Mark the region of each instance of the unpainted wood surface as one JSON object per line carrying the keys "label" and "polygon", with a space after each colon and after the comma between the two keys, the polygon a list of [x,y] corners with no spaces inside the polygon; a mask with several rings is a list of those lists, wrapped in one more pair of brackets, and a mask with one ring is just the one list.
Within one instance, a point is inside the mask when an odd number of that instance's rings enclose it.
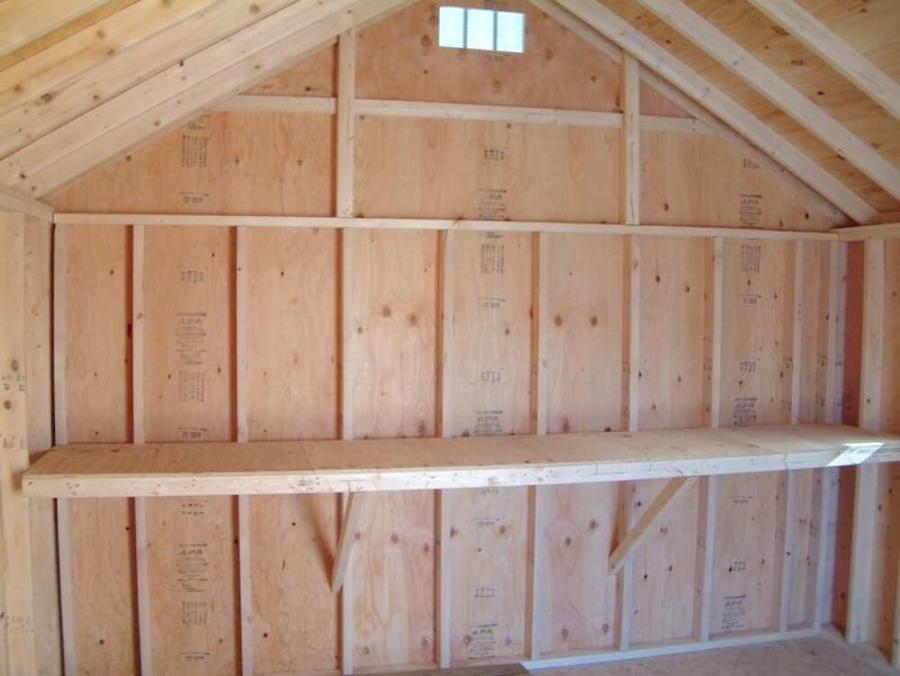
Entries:
{"label": "unpainted wood surface", "polygon": [[[869,621],[869,640],[887,655],[897,648],[894,643],[896,617],[894,612],[898,581],[898,557],[900,553],[900,469],[892,466],[878,471],[876,499],[877,506],[871,576],[872,598]],[[900,430],[900,339],[900,241],[886,241],[885,246],[885,287],[883,367],[882,378],[882,430],[893,432]]]}
{"label": "unpainted wood surface", "polygon": [[716,136],[698,134],[688,135],[669,132],[643,131],[642,136],[642,218],[645,223],[699,224],[731,226],[822,230],[831,227],[830,219],[799,197],[793,187],[781,177],[738,151]]}
{"label": "unpainted wood surface", "polygon": [[[533,240],[527,235],[464,234],[459,264],[443,270],[436,232],[343,232],[350,265],[352,350],[339,357],[339,249],[334,231],[291,232],[268,229],[250,233],[250,439],[335,438],[340,364],[351,371],[351,426],[356,436],[434,436],[439,430],[438,407],[442,375],[461,373],[442,362],[441,346],[460,365],[486,351],[502,362],[515,389],[460,378],[452,383],[447,435],[466,431],[453,426],[495,400],[507,415],[496,432],[528,432],[526,386],[531,387],[530,319]],[[619,133],[616,129],[368,117],[356,121],[356,210],[360,215],[578,221],[619,221]],[[240,112],[206,115],[93,173],[54,198],[62,210],[324,216],[333,213],[335,120],[332,116]],[[437,5],[422,2],[360,33],[357,96],[618,110],[618,67],[523,3],[529,14],[529,52],[524,58],[437,50],[431,21]],[[188,235],[160,234],[159,257],[146,261],[146,413],[150,440],[172,439],[180,426],[212,438],[233,439],[233,351],[230,235],[199,229]],[[548,430],[555,433],[621,428],[625,259],[621,237],[549,236],[547,332]],[[336,663],[337,611],[325,574],[333,555],[336,509],[333,496],[252,497],[250,516],[254,656],[257,672],[330,669]],[[353,659],[360,668],[430,663],[434,655],[434,499],[429,491],[378,496],[369,522],[360,527],[352,605]],[[646,131],[643,135],[643,222],[826,230],[831,224],[779,175],[756,166],[714,135]],[[88,249],[70,286],[79,312],[70,315],[69,417],[73,441],[128,441],[130,423],[128,230],[114,227],[111,234],[92,234],[100,249]],[[709,243],[643,242],[641,352],[647,371],[639,399],[648,426],[703,425],[708,396],[705,339],[710,318],[700,310],[700,253]],[[616,488],[606,485],[543,488],[546,614],[542,644],[545,653],[608,647],[616,640],[615,581],[600,575],[612,544]],[[131,671],[135,662],[130,505],[124,500],[95,503],[72,500],[74,529],[92,536],[72,541],[88,575],[110,562],[110,594],[76,587],[76,617],[99,614],[112,634],[79,638],[80,665],[96,670]],[[495,654],[522,653],[525,632],[516,618],[525,602],[527,508],[524,489],[501,489],[471,503],[448,501],[448,517],[461,528],[459,560],[484,545],[477,577],[497,580],[501,553],[514,563],[515,574],[500,578],[497,598],[453,613],[466,627],[483,607],[496,612]],[[670,531],[646,546],[647,580],[637,577],[635,640],[683,632],[690,538],[673,537]],[[163,629],[158,620],[152,637],[158,671],[187,643],[223,640],[192,666],[227,671],[236,667],[237,622],[234,585],[217,584],[205,595],[212,604],[206,628]],[[178,391],[162,379],[177,365],[169,330],[157,319],[201,300],[218,330],[208,332],[206,403],[178,403]],[[208,560],[222,580],[236,578],[234,501],[202,498],[207,515],[192,517],[161,508],[150,516],[158,549],[188,533],[219,543]],[[252,89],[255,95],[334,96],[334,47]],[[154,616],[178,599],[179,581],[169,552],[156,555],[151,577]],[[462,308],[452,345],[440,346],[441,281],[445,276]],[[202,283],[209,291],[183,293],[172,266],[191,272],[212,248],[222,257]],[[791,329],[790,303],[760,322],[741,319],[735,336]],[[505,278],[479,279],[483,244],[503,242]],[[644,91],[643,113],[684,115],[673,103]],[[508,298],[488,324],[472,298]],[[790,295],[794,270],[784,267],[766,289]],[[462,631],[453,645],[453,660],[478,657]],[[216,448],[217,461],[241,463],[257,451],[248,446],[233,454]],[[813,375],[804,370],[802,415],[810,413]],[[789,392],[768,372],[759,397]],[[634,497],[644,505],[653,498],[655,483],[639,484]],[[694,514],[696,498],[686,495],[677,526]],[[685,326],[665,319],[683,310],[698,321]],[[451,597],[472,582],[459,573],[450,586]],[[725,278],[740,286],[739,264],[731,261]],[[190,447],[181,460],[198,460],[203,446]],[[802,506],[813,487],[803,483],[797,494]],[[484,517],[494,525],[476,531],[472,520]],[[366,462],[383,462],[380,452],[366,451]],[[732,381],[722,395],[737,396]]]}
{"label": "unpainted wood surface", "polygon": [[[226,228],[209,228],[192,231],[168,228],[145,232],[144,306],[145,310],[144,391],[146,437],[148,441],[229,441],[234,439],[233,384],[233,336],[234,232]],[[236,625],[239,619],[236,590],[236,500],[230,497],[176,498],[147,502],[146,509],[152,663],[160,673],[234,673],[237,669]]]}
{"label": "unpainted wood surface", "polygon": [[[351,256],[351,278],[343,281],[351,287],[349,314],[352,348],[344,357],[343,368],[351,369],[352,429],[354,437],[429,437],[435,435],[436,377],[435,311],[437,294],[436,233],[371,231],[355,232],[344,240],[344,255]],[[434,656],[434,546],[434,497],[429,491],[409,494],[395,493],[373,496],[359,526],[360,535],[352,554],[352,568],[373,572],[354,581],[352,602],[353,660],[358,667],[431,663]]]}
{"label": "unpainted wood surface", "polygon": [[[616,129],[511,123],[365,117],[357,124],[357,214],[368,216],[481,218],[486,220],[549,219],[573,222],[615,222],[618,218],[615,198],[619,188],[617,149],[619,133]],[[397,181],[402,181],[404,190],[396,190]]]}
{"label": "unpainted wood surface", "polygon": [[797,425],[793,426],[756,426],[752,429],[697,429],[604,433],[483,436],[448,439],[391,438],[348,441],[257,442],[247,446],[230,443],[81,444],[59,447],[32,466],[22,479],[26,494],[60,497],[320,493],[351,491],[386,491],[620,481],[687,475],[706,475],[798,469],[892,462],[898,457],[898,435],[873,434],[845,426]]}
{"label": "unpainted wood surface", "polygon": [[[337,375],[337,234],[333,231],[252,230],[248,236],[249,306],[248,310],[249,440],[275,440],[309,438],[330,439],[337,437],[338,380]],[[259,496],[251,499],[250,517],[253,654],[257,674],[336,668],[337,662],[337,599],[329,587],[327,562],[334,556],[337,531],[337,498],[333,496]]]}
{"label": "unpainted wood surface", "polygon": [[[66,285],[66,328],[69,339],[66,343],[66,373],[67,431],[70,442],[126,442],[131,440],[131,347],[129,335],[130,309],[130,229],[118,227],[67,226]],[[82,668],[114,672],[135,672],[138,664],[137,609],[134,594],[134,535],[132,501],[125,499],[96,499],[69,503],[70,508],[73,612],[76,651]]]}
{"label": "unpainted wood surface", "polygon": [[36,649],[37,637],[35,631],[31,525],[29,501],[22,492],[18,477],[29,465],[28,379],[26,338],[27,334],[26,232],[27,222],[24,214],[2,213],[0,219],[0,312],[5,319],[0,332],[0,388],[3,404],[0,413],[0,440],[3,444],[0,459],[0,500],[2,519],[3,566],[0,575],[0,606],[3,616],[0,638],[0,666],[6,674],[25,674],[35,672],[39,663]]}
{"label": "unpainted wood surface", "polygon": [[[889,161],[896,161],[897,146],[891,131],[895,119],[782,29],[777,27],[748,3],[712,0],[689,0],[690,7],[753,54],[866,142],[877,145]],[[762,119],[817,162],[849,185],[879,210],[896,210],[896,200],[847,162],[840,154],[817,139],[812,133],[741,78],[737,78],[730,68],[715,61],[688,37],[681,34],[650,13],[639,3],[632,0],[612,0],[608,6],[692,69],[701,74],[756,116]],[[880,2],[867,6],[864,13],[853,3],[813,3],[808,7],[821,19],[838,30],[840,35],[849,35],[863,53],[870,51],[882,59],[880,66],[895,78],[897,43],[886,36],[897,27],[900,17],[891,2]]]}
{"label": "unpainted wood surface", "polygon": [[[722,407],[724,424],[743,426],[789,422],[793,362],[792,353],[794,262],[793,245],[729,240],[725,245],[725,261]],[[715,562],[715,591],[712,602],[712,632],[716,634],[777,628],[778,622],[786,492],[786,476],[772,473],[759,476],[731,476],[720,479]]]}
{"label": "unpainted wood surface", "polygon": [[[480,233],[447,233],[444,263],[445,305],[443,311],[446,341],[441,373],[445,383],[443,434],[461,437],[528,433],[530,427],[531,405],[532,248],[534,241],[530,234]],[[449,554],[451,611],[450,646],[452,659],[461,661],[525,655],[525,620],[528,537],[528,497],[526,489],[483,488],[447,493],[445,511],[450,530]]]}
{"label": "unpainted wood surface", "polygon": [[[588,45],[525,0],[512,0],[504,4],[503,10],[526,13],[527,47],[524,55],[438,48],[437,17],[439,2],[419,2],[360,32],[359,46],[358,93],[361,98],[373,98],[478,103],[611,111],[619,109],[618,67],[611,59]],[[481,7],[476,1],[465,0],[453,6]]]}
{"label": "unpainted wood surface", "polygon": [[[32,457],[48,449],[53,444],[52,353],[52,287],[53,227],[51,223],[33,219],[25,219],[25,278],[27,398],[28,416],[28,449]],[[58,563],[55,521],[55,502],[48,500],[32,500],[29,504],[31,524],[32,574],[35,601],[34,614],[38,670],[53,672],[61,669]]]}
{"label": "unpainted wood surface", "polygon": [[284,215],[288,214],[329,215],[332,202],[333,118],[326,115],[295,115],[256,113],[205,113],[173,132],[134,150],[121,159],[99,169],[59,193],[53,202],[58,210],[75,211],[95,208],[99,211]]}
{"label": "unpainted wood surface", "polygon": [[[711,328],[708,299],[713,290],[706,286],[712,261],[708,241],[678,242],[669,238],[640,238],[639,360],[638,419],[639,430],[705,425],[707,421],[708,371],[706,362]],[[693,629],[696,588],[695,574],[698,532],[698,485],[688,488],[659,519],[651,532],[634,553],[634,605],[632,623],[632,641],[636,644],[691,637]],[[667,481],[636,482],[628,497],[633,520],[637,521],[665,486]],[[664,341],[658,340],[661,333],[667,335]]]}

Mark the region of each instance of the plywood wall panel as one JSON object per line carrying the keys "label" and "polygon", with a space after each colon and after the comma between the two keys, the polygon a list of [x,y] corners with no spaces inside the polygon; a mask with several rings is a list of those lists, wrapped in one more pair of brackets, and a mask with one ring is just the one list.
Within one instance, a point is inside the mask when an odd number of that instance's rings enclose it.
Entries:
{"label": "plywood wall panel", "polygon": [[[722,424],[729,425],[782,424],[789,422],[791,398],[794,300],[794,245],[789,242],[768,242],[749,240],[727,240],[724,246],[722,391]],[[712,632],[718,634],[778,628],[786,488],[785,473],[762,474],[725,476],[720,479],[714,562],[714,590],[712,610]]]}
{"label": "plywood wall panel", "polygon": [[819,563],[819,539],[824,531],[820,522],[823,472],[809,470],[793,472],[794,490],[794,510],[790,525],[791,531],[790,555],[787,563],[790,567],[790,591],[788,599],[788,626],[794,628],[811,626],[813,619],[813,611],[815,604],[817,567]]}
{"label": "plywood wall panel", "polygon": [[[130,237],[127,227],[71,226],[67,228],[66,282],[67,286],[66,322],[67,338],[66,398],[68,412],[67,427],[69,442],[130,442],[130,370]],[[79,667],[85,673],[136,673],[138,662],[137,620],[134,593],[135,567],[132,506],[130,499],[70,500],[71,584],[75,633],[74,641]]]}
{"label": "plywood wall panel", "polygon": [[724,245],[723,332],[722,414],[724,425],[785,424],[789,421],[791,398],[794,296],[794,243],[788,242],[754,240],[727,240]]}
{"label": "plywood wall panel", "polygon": [[[611,111],[619,109],[619,68],[611,59],[580,39],[525,0],[511,0],[503,3],[502,10],[524,12],[526,16],[526,47],[524,55],[438,47],[437,24],[439,2],[418,2],[359,33],[357,91],[360,98],[401,99]],[[484,3],[473,0],[454,1],[453,6],[484,7]]]}
{"label": "plywood wall panel", "polygon": [[352,305],[349,309],[354,336],[351,368],[355,371],[352,383],[354,437],[433,436],[435,430],[436,366],[437,236],[434,232],[365,230],[351,233],[348,249],[351,260]]}
{"label": "plywood wall panel", "polygon": [[131,319],[130,269],[130,234],[126,227],[90,226],[71,226],[67,232],[68,257],[66,278],[67,292],[66,397],[68,417],[68,434],[71,441],[126,441],[130,439],[131,359],[130,323]]}
{"label": "plywood wall panel", "polygon": [[356,129],[357,151],[356,214],[373,217],[431,217],[500,220],[557,220],[575,222],[615,222],[618,216],[618,129],[523,124],[366,117],[359,120]]}
{"label": "plywood wall panel", "polygon": [[691,116],[680,108],[669,99],[652,87],[645,83],[641,83],[640,88],[640,110],[643,115],[655,115],[660,116],[690,118]]}
{"label": "plywood wall panel", "polygon": [[[337,348],[338,313],[337,234],[334,230],[295,230],[267,228],[248,232],[249,282],[248,316],[249,434],[250,440],[324,439],[337,437],[338,405]],[[250,513],[253,655],[256,674],[337,669],[338,597],[331,592],[328,562],[334,558],[337,530],[337,496],[297,496],[252,497]]]}
{"label": "plywood wall panel", "polygon": [[449,322],[444,369],[447,397],[444,403],[444,433],[451,436],[528,433],[530,423],[530,364],[532,308],[531,277],[532,236],[528,234],[482,233],[448,233],[446,263],[447,305],[444,309],[445,321]]}
{"label": "plywood wall panel", "polygon": [[617,629],[616,603],[617,599],[617,577],[607,575],[609,553],[612,549],[618,500],[617,486],[604,484],[578,486],[549,486],[541,488],[544,513],[544,528],[538,545],[544,548],[544,575],[542,579],[544,614],[543,621],[544,631],[541,641],[542,654],[549,654],[583,650],[598,650],[612,648],[616,639]]}
{"label": "plywood wall panel", "polygon": [[[801,354],[795,356],[795,367],[800,369],[797,411],[798,422],[826,422],[826,381],[828,370],[828,330],[831,310],[829,306],[830,272],[830,247],[829,243],[803,242],[800,260],[800,305],[797,309],[801,315],[799,323]],[[795,471],[793,477],[795,494],[793,512],[790,524],[791,547],[788,563],[791,570],[788,621],[790,627],[810,626],[816,601],[816,578],[819,561],[819,539],[824,536],[827,525],[821,522],[820,502],[823,496],[823,471]]]}
{"label": "plywood wall panel", "polygon": [[[875,541],[871,579],[873,585],[871,615],[869,619],[870,640],[886,654],[891,654],[894,632],[896,588],[898,577],[897,565],[900,554],[900,469],[895,464],[878,470]],[[900,242],[888,239],[885,243],[885,276],[884,341],[882,387],[882,427],[885,431],[900,432]]]}
{"label": "plywood wall panel", "polygon": [[[705,426],[708,420],[707,393],[709,372],[706,366],[712,323],[707,285],[712,264],[711,243],[705,240],[637,237],[639,256],[639,281],[638,426],[639,430]],[[699,488],[694,486],[679,497],[659,519],[652,532],[634,554],[634,589],[632,640],[635,644],[689,638],[693,632],[696,586]],[[638,519],[665,486],[667,481],[635,482],[628,498],[634,519]]]}
{"label": "plywood wall panel", "polygon": [[450,491],[448,503],[450,526],[451,654],[454,661],[480,661],[498,657],[521,658],[525,650],[525,623],[528,534],[528,494],[525,488],[487,488],[483,489]]}
{"label": "plywood wall panel", "polygon": [[92,172],[53,197],[52,204],[59,211],[245,214],[274,215],[330,215],[333,202],[333,116],[259,113],[209,113],[200,116],[179,129],[143,145],[126,156]]}
{"label": "plywood wall panel", "polygon": [[586,235],[551,235],[547,237],[548,266],[546,324],[542,329],[546,332],[547,426],[548,433],[617,430],[622,426],[622,387],[624,296],[626,265],[624,254],[624,238]]}
{"label": "plywood wall panel", "polygon": [[[233,440],[234,352],[234,232],[226,228],[184,228],[160,227],[145,232],[145,272],[143,289],[145,313],[144,392],[147,441]],[[236,506],[233,497],[206,498],[161,498],[146,502],[152,658],[156,673],[237,673]]]}
{"label": "plywood wall panel", "polygon": [[641,134],[642,195],[641,200],[642,221],[646,223],[805,230],[825,230],[831,228],[831,221],[808,203],[808,198],[782,177],[742,155],[720,138],[714,135],[646,131]]}
{"label": "plywood wall panel", "polygon": [[708,343],[711,339],[707,281],[712,263],[710,244],[708,240],[679,238],[639,237],[638,244],[640,254],[639,355],[638,421],[640,429],[656,429],[705,426],[707,413],[705,392],[707,384],[705,364]]}
{"label": "plywood wall panel", "polygon": [[777,629],[778,623],[782,546],[779,534],[783,533],[783,512],[785,497],[785,473],[769,473],[761,475],[728,475],[720,480],[717,514],[713,604],[712,609],[712,633],[718,635]]}
{"label": "plywood wall panel", "polygon": [[885,289],[884,333],[885,339],[883,360],[884,368],[882,401],[885,431],[900,432],[900,241],[888,239],[885,243],[885,268],[886,272]]}
{"label": "plywood wall panel", "polygon": [[[532,290],[532,235],[519,234],[454,232],[447,235],[445,260],[444,355],[444,435],[457,436],[526,433],[530,430]],[[456,661],[524,655],[528,524],[528,493],[526,489],[490,489],[446,492],[446,515],[450,525],[449,562],[451,613],[451,656]]]}
{"label": "plywood wall panel", "polygon": [[233,437],[234,257],[234,230],[227,228],[184,228],[164,226],[150,229],[145,233],[145,274],[143,287],[145,310],[145,385],[144,390],[147,441],[228,440]]}
{"label": "plywood wall panel", "polygon": [[[851,242],[847,244],[846,297],[846,317],[844,329],[844,360],[842,396],[842,423],[850,425],[858,425],[860,418],[860,402],[862,339],[863,275],[864,265],[863,242]],[[832,590],[832,620],[837,627],[845,630],[848,616],[848,598],[850,561],[852,548],[853,506],[855,502],[855,468],[841,468],[840,473],[836,530],[835,580]]]}
{"label": "plywood wall panel", "polygon": [[249,89],[244,93],[254,95],[285,96],[303,96],[328,97],[336,95],[336,47],[332,45],[318,51],[298,64]]}
{"label": "plywood wall panel", "polygon": [[337,233],[330,229],[301,230],[262,228],[249,231],[249,272],[248,355],[250,383],[249,432],[251,439],[337,438],[338,398],[337,355],[338,343],[338,254]]}
{"label": "plywood wall panel", "polygon": [[[692,638],[694,626],[695,601],[697,594],[696,566],[698,557],[703,554],[697,547],[699,533],[698,528],[699,485],[695,484],[677,497],[659,518],[645,541],[635,551],[633,556],[634,568],[634,593],[632,623],[632,641],[634,645],[655,643]],[[632,483],[633,490],[628,493],[628,506],[637,521],[666,486],[666,481],[643,481]]]}
{"label": "plywood wall panel", "polygon": [[842,400],[842,414],[844,424],[858,425],[860,420],[860,399],[862,352],[862,325],[864,258],[864,242],[851,242],[847,245],[846,298],[846,308],[843,395]]}
{"label": "plywood wall panel", "polygon": [[873,586],[871,614],[869,620],[869,641],[887,655],[891,654],[894,647],[894,628],[898,572],[897,567],[900,554],[900,471],[894,462],[878,472],[875,533],[875,544],[873,554],[873,563],[870,582]]}
{"label": "plywood wall panel", "polygon": [[[551,433],[622,429],[624,283],[626,278],[624,238],[586,235],[550,235],[542,254],[548,258],[546,288],[547,306],[542,313],[546,338],[544,369],[547,382],[547,430]],[[616,637],[616,578],[605,575],[616,522],[617,486],[601,484],[586,486],[550,486],[541,488],[545,524],[537,544],[545,553],[542,583],[544,616],[541,648],[544,653],[610,648]]]}
{"label": "plywood wall panel", "polygon": [[829,243],[809,241],[802,244],[801,298],[801,313],[800,332],[801,352],[797,360],[800,371],[800,382],[798,416],[799,422],[824,422],[828,356],[828,330],[830,313],[829,300],[830,268]]}
{"label": "plywood wall panel", "polygon": [[[437,233],[408,231],[359,231],[345,234],[344,253],[350,259],[350,284],[349,330],[353,332],[344,368],[351,368],[350,390],[353,434],[357,438],[434,436],[436,427],[436,385]],[[423,491],[371,495],[360,523],[353,553],[353,569],[365,572],[354,578],[352,606],[354,664],[363,667],[405,664],[432,664],[434,657],[434,494]]]}
{"label": "plywood wall panel", "polygon": [[431,665],[434,660],[434,541],[435,518],[433,494],[425,490],[372,495],[359,526],[360,538],[355,541],[354,563],[353,602],[354,662],[362,668],[389,665]]}

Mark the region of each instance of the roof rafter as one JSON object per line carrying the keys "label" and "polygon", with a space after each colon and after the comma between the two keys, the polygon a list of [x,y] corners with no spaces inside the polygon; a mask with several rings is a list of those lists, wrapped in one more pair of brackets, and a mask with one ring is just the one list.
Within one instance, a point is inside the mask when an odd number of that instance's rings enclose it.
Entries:
{"label": "roof rafter", "polygon": [[69,0],[42,0],[38,2],[31,0],[9,0],[0,4],[0,54],[6,54],[70,22],[102,5],[107,0],[82,0],[82,2],[73,2]]}
{"label": "roof rafter", "polygon": [[[289,0],[231,0],[211,5],[177,21],[129,47],[123,27],[133,18],[134,6],[113,15],[98,30],[103,30],[107,39],[118,41],[122,49],[111,57],[93,61],[88,58],[83,69],[59,82],[46,92],[35,92],[0,115],[0,156],[6,156],[99,106],[145,80],[187,59],[196,53],[250,25],[254,25],[289,4]],[[79,57],[88,57],[95,32],[91,30],[85,35],[75,36]],[[49,58],[51,67],[55,56],[68,46],[60,43],[33,58]],[[27,92],[35,84],[31,83],[24,86]],[[181,5],[171,4],[170,10]],[[150,23],[145,15],[144,23]]]}
{"label": "roof rafter", "polygon": [[850,45],[830,30],[828,26],[803,8],[794,0],[748,0],[751,4],[800,42],[896,118],[900,120],[900,85]]}
{"label": "roof rafter", "polygon": [[300,0],[281,11],[204,50],[144,82],[23,149],[2,163],[4,181],[26,188],[31,195],[42,196],[59,188],[100,164],[121,154],[161,132],[185,121],[333,41],[340,32],[375,19],[406,4],[410,0],[331,0],[327,3]]}
{"label": "roof rafter", "polygon": [[[697,120],[729,145],[756,163],[781,176],[807,195],[813,208],[837,223],[846,222],[848,216],[835,205],[768,154],[759,149],[731,127],[721,121],[705,107],[647,68],[642,68],[641,81]],[[529,0],[534,5],[586,42],[600,51],[616,63],[621,63],[622,50],[603,35],[557,4],[556,0]]]}
{"label": "roof rafter", "polygon": [[97,63],[108,62],[122,51],[211,4],[214,0],[192,0],[179,4],[166,4],[144,0],[140,1],[73,34],[30,57],[0,71],[0,111],[5,111],[44,93]]}
{"label": "roof rafter", "polygon": [[661,20],[679,32],[695,46],[743,79],[762,95],[895,198],[900,199],[900,170],[870,146],[742,46],[680,0],[634,0],[653,13]]}
{"label": "roof rafter", "polygon": [[17,191],[0,186],[0,211],[15,212],[22,213],[35,218],[48,222],[52,220],[54,211],[51,206],[22,194]]}
{"label": "roof rafter", "polygon": [[597,31],[642,62],[646,66],[690,96],[761,149],[858,222],[865,223],[875,217],[875,210],[849,187],[809,158],[782,136],[769,127],[704,78],[677,59],[670,53],[608,8],[592,0],[556,0],[560,4]]}

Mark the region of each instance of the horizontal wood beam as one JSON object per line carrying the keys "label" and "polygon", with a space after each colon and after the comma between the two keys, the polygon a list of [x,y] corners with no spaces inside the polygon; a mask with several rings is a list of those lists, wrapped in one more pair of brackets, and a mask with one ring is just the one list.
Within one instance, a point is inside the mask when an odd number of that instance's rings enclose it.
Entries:
{"label": "horizontal wood beam", "polygon": [[347,497],[347,504],[344,512],[342,525],[332,571],[332,592],[336,594],[342,589],[350,560],[350,556],[357,529],[364,509],[365,495],[358,493],[349,493]]}
{"label": "horizontal wood beam", "polygon": [[[358,116],[406,117],[415,118],[505,122],[617,128],[621,126],[622,114],[598,111],[557,109],[398,100],[359,99],[354,102],[354,113]],[[213,110],[223,112],[263,112],[287,114],[336,114],[336,99],[332,97],[283,96],[275,95],[238,95],[215,106]],[[645,130],[676,133],[713,134],[713,130],[702,120],[685,117],[642,115],[641,127]]]}
{"label": "horizontal wood beam", "polygon": [[873,64],[863,55],[828,28],[828,26],[794,0],[749,0],[751,4],[843,76],[861,91],[874,100],[896,118],[900,119],[900,84]]}
{"label": "horizontal wood beam", "polygon": [[749,84],[760,94],[791,117],[810,133],[893,196],[900,199],[900,169],[877,152],[872,146],[861,139],[734,40],[680,0],[636,0],[640,5],[652,12],[661,20],[683,35],[687,40]]}
{"label": "horizontal wood beam", "polygon": [[258,95],[240,94],[215,105],[212,110],[218,112],[241,112],[295,114],[336,114],[337,106],[336,97],[323,97],[276,95]]}
{"label": "horizontal wood beam", "polygon": [[552,109],[473,104],[427,102],[419,101],[400,101],[365,99],[360,99],[355,102],[354,111],[358,115],[488,121],[601,127],[618,128],[622,123],[622,114],[613,112]]}
{"label": "horizontal wood beam", "polygon": [[65,213],[56,212],[54,219],[56,224],[176,226],[317,228],[354,229],[407,229],[430,230],[505,232],[541,232],[552,233],[681,237],[793,240],[836,241],[838,236],[831,232],[753,229],[698,226],[654,225],[634,225],[599,223],[575,223],[540,221],[514,221],[390,218],[279,216],[233,216],[190,214],[133,214]]}
{"label": "horizontal wood beam", "polygon": [[668,481],[666,485],[644,512],[633,527],[610,555],[608,573],[612,575],[617,573],[627,561],[629,557],[643,541],[669,506],[682,494],[696,482],[697,477],[677,477]]}
{"label": "horizontal wood beam", "polygon": [[840,228],[831,231],[838,235],[840,241],[862,241],[870,239],[893,239],[900,238],[900,223],[887,223],[883,224]]}
{"label": "horizontal wood beam", "polygon": [[573,668],[583,666],[690,653],[763,644],[815,637],[821,633],[816,628],[791,630],[787,632],[767,631],[757,632],[740,632],[718,636],[702,641],[674,641],[670,643],[649,645],[645,647],[631,647],[625,650],[610,650],[577,652],[543,658],[536,660],[526,660],[521,663],[527,669]]}
{"label": "horizontal wood beam", "polygon": [[861,223],[869,222],[875,215],[875,210],[850,188],[801,152],[786,139],[750,113],[714,85],[677,59],[673,55],[612,11],[594,0],[557,0],[560,4],[597,31],[641,61],[644,65],[679,88],[745,137],[855,220]]}
{"label": "horizontal wood beam", "polygon": [[23,476],[23,489],[27,495],[49,497],[146,497],[176,495],[221,495],[323,493],[588,483],[820,468],[900,461],[900,435],[866,433],[854,427],[806,424],[789,426],[481,437],[279,442],[68,445],[46,454]]}

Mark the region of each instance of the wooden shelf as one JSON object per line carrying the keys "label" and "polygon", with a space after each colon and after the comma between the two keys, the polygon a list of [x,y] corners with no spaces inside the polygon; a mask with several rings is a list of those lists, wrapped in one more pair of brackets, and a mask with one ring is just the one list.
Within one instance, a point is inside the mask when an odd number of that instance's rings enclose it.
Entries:
{"label": "wooden shelf", "polygon": [[24,473],[23,488],[27,495],[50,497],[99,497],[321,493],[581,483],[814,468],[900,460],[900,436],[867,433],[849,426],[798,425],[794,426],[521,436],[333,441],[72,445],[54,448]]}

